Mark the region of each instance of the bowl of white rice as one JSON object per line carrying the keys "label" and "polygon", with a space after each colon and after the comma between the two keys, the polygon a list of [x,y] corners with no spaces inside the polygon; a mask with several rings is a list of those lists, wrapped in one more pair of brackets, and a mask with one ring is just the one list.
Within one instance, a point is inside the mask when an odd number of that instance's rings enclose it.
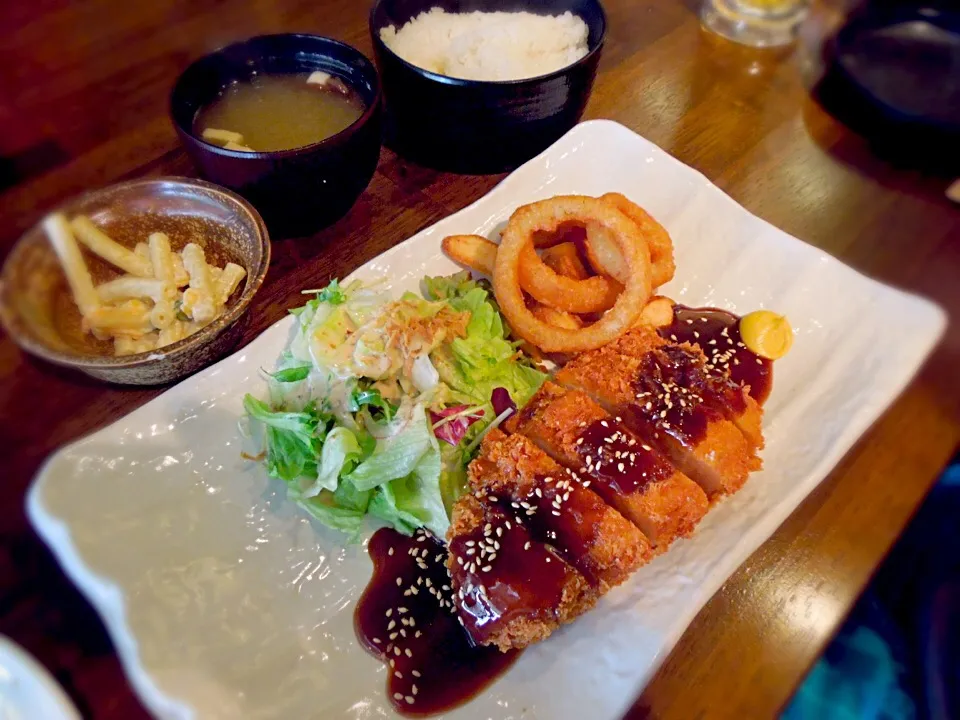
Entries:
{"label": "bowl of white rice", "polygon": [[408,159],[438,169],[475,173],[508,171],[542,151],[575,125],[583,113],[593,85],[605,35],[606,18],[599,0],[377,0],[370,15],[370,28],[387,110],[387,143]]}

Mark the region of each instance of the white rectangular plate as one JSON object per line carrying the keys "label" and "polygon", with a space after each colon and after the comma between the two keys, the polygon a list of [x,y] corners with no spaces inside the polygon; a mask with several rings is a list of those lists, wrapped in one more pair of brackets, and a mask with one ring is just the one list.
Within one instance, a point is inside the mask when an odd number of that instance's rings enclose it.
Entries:
{"label": "white rectangular plate", "polygon": [[[281,483],[267,479],[261,467],[240,459],[237,426],[243,394],[263,392],[258,368],[272,368],[292,326],[286,318],[241,351],[185,381],[118,422],[57,452],[42,469],[28,497],[29,517],[67,571],[103,617],[131,681],[147,707],[161,718],[363,718],[395,716],[384,695],[384,669],[355,642],[351,613],[372,568],[363,546],[344,546],[341,537],[308,519],[285,499]],[[458,269],[440,252],[440,239],[450,233],[492,234],[518,205],[557,194],[622,192],[645,207],[667,227],[675,242],[678,273],[665,292],[684,304],[717,306],[739,312],[769,307],[788,315],[797,333],[793,351],[776,366],[774,391],[766,407],[764,467],[738,495],[714,508],[691,539],[681,541],[602,599],[595,610],[524,654],[508,674],[475,700],[448,714],[448,718],[617,718],[651,676],[703,604],[821,480],[909,382],[944,330],[945,314],[931,303],[879,284],[748,213],[698,173],[617,123],[594,120],[580,125],[477,202],[361,267],[355,276],[388,280],[397,292],[416,288],[422,275],[447,274]]]}

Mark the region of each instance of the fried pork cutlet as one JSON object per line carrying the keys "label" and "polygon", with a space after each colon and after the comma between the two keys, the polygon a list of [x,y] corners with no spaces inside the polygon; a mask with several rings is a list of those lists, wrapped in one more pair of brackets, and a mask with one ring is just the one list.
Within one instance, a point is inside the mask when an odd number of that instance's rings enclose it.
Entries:
{"label": "fried pork cutlet", "polygon": [[731,379],[729,374],[712,366],[701,348],[694,344],[670,344],[653,331],[641,328],[625,334],[611,343],[612,349],[622,355],[639,356],[649,351],[651,345],[658,344],[660,349],[675,359],[673,366],[673,380],[677,385],[697,394],[706,405],[720,412],[738,427],[753,447],[762,448],[764,444],[762,432],[762,408],[743,386]]}
{"label": "fried pork cutlet", "polygon": [[653,332],[641,330],[627,333],[612,343],[613,348],[618,354],[638,357],[649,350],[651,344],[658,341],[662,350],[676,360],[672,364],[672,382],[699,396],[703,403],[720,412],[738,427],[753,447],[762,448],[764,444],[762,432],[762,408],[743,386],[731,379],[727,372],[712,368],[701,348],[692,344],[669,344]]}
{"label": "fried pork cutlet", "polygon": [[679,470],[698,483],[710,498],[734,492],[742,486],[750,472],[760,468],[760,461],[755,454],[756,446],[727,417],[728,413],[717,407],[715,398],[709,393],[704,397],[704,388],[711,384],[702,352],[691,346],[669,345],[646,327],[628,331],[621,339],[602,348],[581,354],[556,374],[555,381],[566,387],[583,390],[608,411],[619,417],[649,444],[660,449]]}
{"label": "fried pork cutlet", "polygon": [[506,423],[507,431],[523,433],[558,462],[592,481],[590,489],[637,526],[656,547],[657,552],[662,552],[679,536],[688,536],[709,508],[709,503],[703,490],[687,476],[680,472],[654,447],[645,442],[581,391],[566,389],[547,381],[523,409]]}
{"label": "fried pork cutlet", "polygon": [[499,503],[509,503],[509,507],[536,539],[550,544],[602,594],[625,580],[652,556],[651,544],[641,532],[585,485],[590,485],[573,472],[560,466],[523,435],[507,436],[495,429],[485,438],[478,456],[469,466],[469,480],[474,491],[479,491],[480,498]]}
{"label": "fried pork cutlet", "polygon": [[492,501],[481,502],[472,494],[465,494],[453,506],[451,527],[448,532],[449,567],[457,612],[462,624],[475,643],[496,646],[503,650],[522,648],[547,637],[562,624],[567,623],[594,605],[597,595],[586,579],[550,546],[534,539],[526,527]]}

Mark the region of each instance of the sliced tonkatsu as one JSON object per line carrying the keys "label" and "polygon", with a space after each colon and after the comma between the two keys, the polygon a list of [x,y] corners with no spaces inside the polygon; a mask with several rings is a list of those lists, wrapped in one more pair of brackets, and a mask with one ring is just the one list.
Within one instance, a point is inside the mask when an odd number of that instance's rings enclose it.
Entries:
{"label": "sliced tonkatsu", "polygon": [[625,424],[604,410],[582,391],[566,389],[547,381],[521,411],[505,424],[508,431],[524,434],[561,464],[576,471],[590,482],[590,489],[637,526],[656,548],[661,553],[679,536],[688,536],[709,508],[709,501],[700,486],[678,470],[654,447],[627,428]]}
{"label": "sliced tonkatsu", "polygon": [[475,644],[494,645],[503,650],[523,647],[546,638],[556,629],[592,607],[598,595],[585,578],[551,546],[535,540],[528,529],[496,504],[488,500],[482,502],[472,494],[465,494],[454,504],[448,538],[448,565],[458,617]]}
{"label": "sliced tonkatsu", "polygon": [[692,344],[669,344],[654,332],[641,329],[626,334],[611,344],[613,350],[622,355],[639,356],[649,351],[652,345],[657,346],[669,359],[669,380],[700,398],[703,403],[720,412],[738,427],[753,447],[762,448],[764,444],[762,432],[762,408],[744,387],[722,370],[710,365],[701,348]]}
{"label": "sliced tonkatsu", "polygon": [[742,486],[750,472],[759,469],[760,461],[754,452],[758,446],[727,417],[735,410],[718,408],[718,397],[703,389],[711,383],[702,352],[692,346],[670,345],[653,332],[643,327],[628,332],[617,341],[602,348],[579,355],[558,372],[555,379],[561,385],[586,392],[608,411],[616,416],[651,445],[660,449],[679,470],[698,483],[711,498],[734,492]]}
{"label": "sliced tonkatsu", "polygon": [[625,580],[653,555],[651,544],[642,532],[596,494],[590,484],[572,471],[559,465],[523,435],[506,436],[498,430],[492,430],[484,440],[480,452],[469,468],[470,484],[481,500],[505,505],[536,539],[550,544],[602,594]]}

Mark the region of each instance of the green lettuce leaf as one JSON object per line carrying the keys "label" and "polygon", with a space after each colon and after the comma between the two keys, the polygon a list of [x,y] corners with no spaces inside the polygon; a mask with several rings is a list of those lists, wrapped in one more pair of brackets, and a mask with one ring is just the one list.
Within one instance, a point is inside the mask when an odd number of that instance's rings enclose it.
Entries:
{"label": "green lettuce leaf", "polygon": [[469,280],[469,273],[458,273],[452,276],[423,279],[426,292],[432,297],[446,299],[452,308],[458,311],[468,311],[472,314],[466,330],[466,337],[454,339],[450,344],[435,351],[431,356],[443,382],[462,395],[472,399],[475,403],[488,405],[493,388],[504,386],[518,405],[526,403],[547,377],[517,353],[517,343],[508,340],[508,329],[485,282]]}
{"label": "green lettuce leaf", "polygon": [[291,383],[303,381],[308,377],[311,369],[310,365],[300,365],[297,366],[285,368],[269,374],[272,379],[278,382],[285,383]]}
{"label": "green lettuce leaf", "polygon": [[441,460],[439,448],[431,448],[410,475],[391,481],[377,488],[368,508],[370,513],[390,524],[400,532],[410,535],[421,525],[429,529],[440,537],[444,536],[449,526],[448,515],[440,488]]}
{"label": "green lettuce leaf", "polygon": [[412,473],[428,451],[437,444],[429,428],[423,406],[415,405],[407,416],[394,419],[392,425],[400,425],[399,429],[387,427],[393,434],[377,442],[374,452],[350,473],[349,478],[359,490],[368,490],[398,478],[402,478]]}
{"label": "green lettuce leaf", "polygon": [[355,435],[349,429],[337,426],[327,434],[322,447],[316,480],[302,491],[303,496],[308,498],[317,495],[322,490],[334,491],[338,489],[338,481],[342,472],[347,472],[359,459],[363,453]]}
{"label": "green lettuce leaf", "polygon": [[358,387],[352,391],[349,399],[347,409],[352,412],[358,412],[362,407],[367,406],[382,413],[382,420],[389,423],[397,411],[397,407],[388,401],[384,400],[379,390],[372,388],[365,389]]}
{"label": "green lettuce leaf", "polygon": [[341,481],[335,493],[325,490],[315,497],[307,498],[298,496],[296,492],[291,491],[290,496],[301,507],[323,524],[347,534],[351,542],[356,541],[369,507],[373,491],[360,492],[347,480]]}
{"label": "green lettuce leaf", "polygon": [[326,302],[335,305],[343,304],[347,301],[347,296],[345,292],[341,287],[338,279],[333,279],[328,286],[319,292],[316,299],[320,302]]}
{"label": "green lettuce leaf", "polygon": [[430,300],[445,300],[460,297],[473,288],[480,287],[482,281],[472,280],[470,271],[465,270],[448,276],[424,277],[423,282],[424,296]]}
{"label": "green lettuce leaf", "polygon": [[466,445],[464,441],[456,447],[444,443],[440,443],[441,465],[439,484],[442,500],[449,518],[454,504],[468,489],[467,469],[468,459],[464,450]]}
{"label": "green lettuce leaf", "polygon": [[315,478],[329,416],[319,411],[313,402],[299,412],[274,411],[266,404],[247,394],[244,399],[244,407],[250,417],[264,424],[266,444],[266,467],[269,474],[289,483],[302,477]]}

